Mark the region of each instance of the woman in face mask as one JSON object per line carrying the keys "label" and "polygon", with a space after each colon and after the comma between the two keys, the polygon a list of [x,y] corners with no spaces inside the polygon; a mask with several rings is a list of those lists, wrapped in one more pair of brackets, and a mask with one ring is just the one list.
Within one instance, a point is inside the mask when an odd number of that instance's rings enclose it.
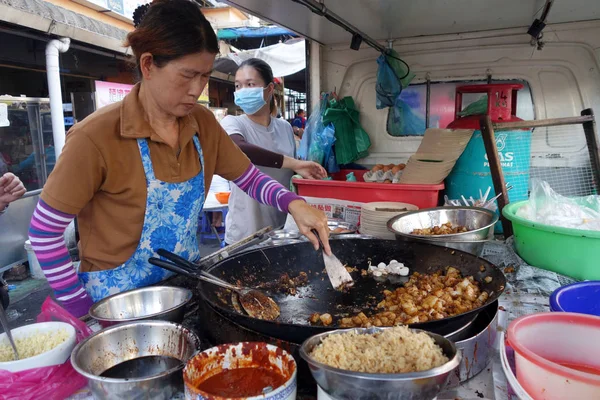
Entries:
{"label": "woman in face mask", "polygon": [[[298,160],[295,157],[295,144],[292,126],[283,119],[272,118],[272,114],[276,106],[274,99],[274,79],[271,67],[261,59],[250,59],[243,62],[236,73],[235,82],[235,102],[246,114],[239,116],[227,116],[221,121],[221,125],[239,147],[261,171],[287,187],[294,172],[308,179],[321,179],[327,176],[326,171],[317,163]],[[231,244],[267,226],[279,227],[285,224],[286,214],[260,204],[235,187],[232,187],[226,224],[225,242]]]}

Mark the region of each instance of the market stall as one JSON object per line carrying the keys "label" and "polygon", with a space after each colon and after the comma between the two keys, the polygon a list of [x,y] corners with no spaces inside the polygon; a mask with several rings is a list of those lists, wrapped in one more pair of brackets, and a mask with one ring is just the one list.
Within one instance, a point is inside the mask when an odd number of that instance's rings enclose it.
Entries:
{"label": "market stall", "polygon": [[[267,227],[193,263],[184,247],[197,232],[184,231],[182,242],[140,253],[148,263],[170,278],[151,285],[139,268],[128,271],[140,286],[97,297],[84,323],[48,298],[36,323],[12,331],[5,318],[0,319],[6,332],[0,336],[0,397],[90,399],[317,399],[448,400],[452,399],[527,400],[600,399],[600,323],[597,256],[600,252],[600,149],[591,105],[598,104],[597,57],[580,53],[576,43],[550,45],[551,57],[539,53],[546,45],[541,34],[553,1],[547,1],[527,32],[505,33],[529,24],[529,15],[517,15],[506,6],[496,7],[497,21],[483,19],[483,10],[461,11],[457,19],[472,30],[449,48],[447,34],[463,32],[436,17],[425,24],[440,37],[410,41],[409,34],[423,35],[418,26],[407,31],[391,17],[401,14],[397,2],[382,2],[386,9],[351,8],[344,2],[293,1],[281,3],[240,0],[230,2],[281,21],[315,41],[308,54],[317,91],[299,150],[300,158],[323,165],[329,173],[326,179],[292,178],[290,188],[304,198],[303,213],[326,214],[332,253],[313,247],[291,216],[283,227]],[[175,229],[185,220],[156,213],[142,229],[141,246],[173,234],[157,228],[156,219]],[[577,32],[592,45],[600,28],[579,22]],[[210,193],[202,213],[226,210],[226,196],[221,202]],[[374,40],[396,33],[403,38],[397,52],[392,42]],[[585,19],[583,15],[572,16],[562,8],[556,22]],[[168,193],[173,198],[198,196],[179,188]],[[106,275],[97,287],[128,277]],[[335,44],[351,37],[351,53]],[[371,16],[361,28],[349,18]],[[431,11],[415,5],[424,21]],[[171,202],[151,199],[161,210]],[[441,10],[453,15],[445,2],[437,2]],[[583,1],[597,18],[599,9]],[[341,273],[345,279],[340,286],[333,277]],[[484,25],[467,25],[469,20],[486,21]],[[0,316],[9,304],[3,295]],[[179,215],[190,207],[178,202]],[[317,51],[319,39],[330,47]],[[522,12],[527,2],[515,2]],[[293,45],[306,51],[304,41]],[[362,42],[371,48],[361,53]]]}

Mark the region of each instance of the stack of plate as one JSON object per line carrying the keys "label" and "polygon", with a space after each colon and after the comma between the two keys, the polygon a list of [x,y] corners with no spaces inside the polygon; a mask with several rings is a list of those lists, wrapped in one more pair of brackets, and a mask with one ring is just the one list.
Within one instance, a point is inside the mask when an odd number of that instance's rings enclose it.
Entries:
{"label": "stack of plate", "polygon": [[373,236],[378,238],[391,240],[395,239],[395,235],[387,230],[387,223],[391,218],[409,211],[414,211],[419,209],[418,207],[412,204],[397,202],[373,202],[363,204],[361,211],[360,228],[360,233],[363,234]]}

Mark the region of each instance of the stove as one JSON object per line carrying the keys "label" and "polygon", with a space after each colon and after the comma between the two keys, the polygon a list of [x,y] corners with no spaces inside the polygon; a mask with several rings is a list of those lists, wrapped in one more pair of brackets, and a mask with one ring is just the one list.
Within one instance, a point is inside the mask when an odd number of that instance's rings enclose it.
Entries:
{"label": "stove", "polygon": [[[188,313],[185,324],[194,330],[199,336],[202,342],[203,350],[219,344],[246,341],[256,341],[269,343],[282,348],[292,354],[298,365],[298,400],[327,400],[331,398],[318,389],[307,364],[299,355],[300,344],[283,341],[245,328],[226,318],[203,301],[199,301],[196,305],[196,309]],[[498,302],[496,301],[482,310],[470,325],[449,337],[462,352],[463,357],[460,365],[451,376],[448,387],[454,387],[478,374],[486,367],[493,353],[493,346],[497,333],[498,311]]]}

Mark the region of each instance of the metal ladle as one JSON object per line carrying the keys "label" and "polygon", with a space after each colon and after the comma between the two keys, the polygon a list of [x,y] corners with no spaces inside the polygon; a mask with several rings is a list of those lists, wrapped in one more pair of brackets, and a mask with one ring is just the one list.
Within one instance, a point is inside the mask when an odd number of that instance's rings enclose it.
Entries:
{"label": "metal ladle", "polygon": [[13,339],[10,328],[9,327],[4,307],[0,301],[0,323],[6,333],[13,350],[15,360],[19,360],[19,356],[16,345]]}
{"label": "metal ladle", "polygon": [[193,278],[202,280],[235,292],[238,296],[241,305],[248,315],[254,318],[266,320],[275,320],[280,314],[280,308],[274,300],[261,291],[256,289],[246,288],[237,286],[220,279],[200,269],[196,265],[185,259],[177,255],[160,248],[156,253],[169,261],[152,257],[148,261],[152,264],[179,274]]}

